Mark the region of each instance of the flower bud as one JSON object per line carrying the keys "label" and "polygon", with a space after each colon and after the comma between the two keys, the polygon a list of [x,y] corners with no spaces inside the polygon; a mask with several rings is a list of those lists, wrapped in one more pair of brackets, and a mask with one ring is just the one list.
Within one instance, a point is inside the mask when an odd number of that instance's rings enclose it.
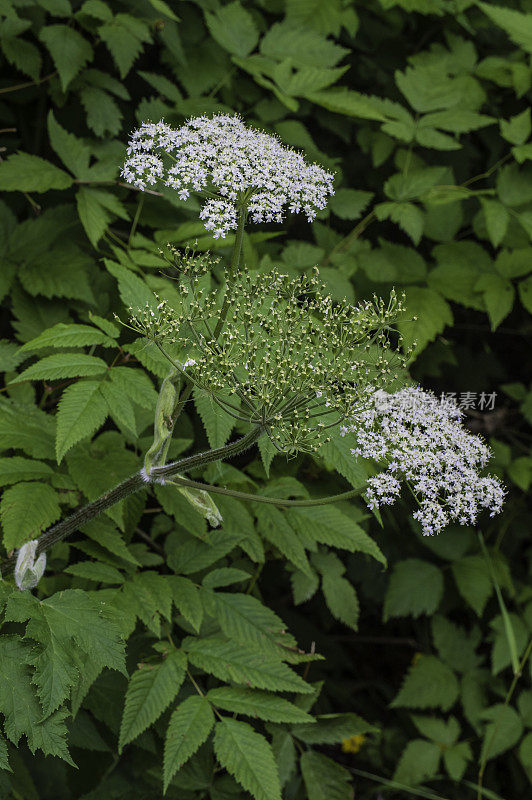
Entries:
{"label": "flower bud", "polygon": [[[210,495],[206,491],[192,488],[178,487],[179,490],[183,495],[209,523],[213,527],[217,527],[223,522],[223,518],[216,504]],[[173,483],[170,479],[167,483]],[[178,475],[177,477],[182,477]]]}
{"label": "flower bud", "polygon": [[178,397],[176,384],[179,380],[177,373],[173,371],[163,380],[157,402],[154,424],[154,440],[145,457],[144,467],[148,477],[153,466],[158,466],[164,464],[171,439],[173,430],[173,415]]}
{"label": "flower bud", "polygon": [[43,575],[46,565],[46,556],[44,552],[35,560],[36,553],[38,544],[38,540],[31,540],[22,546],[18,552],[14,575],[16,585],[21,591],[35,588]]}
{"label": "flower bud", "polygon": [[[177,372],[172,371],[163,381],[157,402],[154,425],[154,442],[146,454],[142,475],[148,482],[151,468],[164,465],[171,440],[174,423],[173,416],[178,399],[177,385],[179,380]],[[222,517],[218,508],[208,493],[202,490],[179,487],[177,488],[196,509],[214,527],[218,527],[222,521]],[[195,365],[194,359],[188,359],[183,366],[187,367]]]}

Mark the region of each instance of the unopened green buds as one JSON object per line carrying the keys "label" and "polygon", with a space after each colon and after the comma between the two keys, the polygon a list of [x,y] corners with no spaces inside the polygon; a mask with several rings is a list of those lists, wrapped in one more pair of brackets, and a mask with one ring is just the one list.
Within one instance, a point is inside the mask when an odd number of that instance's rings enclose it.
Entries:
{"label": "unopened green buds", "polygon": [[16,585],[21,591],[35,588],[43,575],[46,565],[46,556],[44,552],[35,560],[36,553],[38,544],[38,540],[31,540],[20,548],[18,552],[14,575]]}
{"label": "unopened green buds", "polygon": [[[179,400],[178,387],[180,379],[178,371],[173,370],[164,380],[161,386],[157,403],[154,424],[154,440],[145,457],[143,475],[148,482],[151,469],[165,464],[167,455],[173,432],[175,410]],[[206,491],[177,487],[182,494],[214,528],[222,523],[222,517],[215,503]],[[185,366],[189,366],[189,362],[185,362]]]}
{"label": "unopened green buds", "polygon": [[[182,494],[196,509],[201,514],[202,514],[212,527],[217,527],[223,522],[223,518],[216,504],[209,494],[205,491],[191,488],[177,487]],[[168,479],[167,483],[175,483]],[[182,477],[179,474],[175,477]]]}
{"label": "unopened green buds", "polygon": [[159,466],[165,463],[168,450],[173,432],[174,422],[173,414],[178,400],[178,392],[177,387],[181,379],[174,369],[163,381],[157,401],[154,424],[154,442],[145,455],[144,469],[148,477],[153,466]]}

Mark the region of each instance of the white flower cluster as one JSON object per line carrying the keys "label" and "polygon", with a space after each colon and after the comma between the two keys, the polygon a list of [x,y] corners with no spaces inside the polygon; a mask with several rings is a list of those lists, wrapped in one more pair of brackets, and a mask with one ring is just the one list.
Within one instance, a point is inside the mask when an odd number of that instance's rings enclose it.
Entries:
{"label": "white flower cluster", "polygon": [[378,508],[382,505],[394,503],[400,494],[400,480],[405,480],[418,500],[419,508],[412,516],[421,523],[423,535],[431,535],[439,532],[453,521],[464,525],[475,524],[480,509],[487,508],[492,516],[500,511],[504,500],[504,490],[497,478],[480,476],[479,472],[490,458],[490,451],[478,436],[470,434],[461,423],[462,413],[454,403],[448,401],[443,403],[432,394],[417,388],[407,388],[390,395],[383,391],[374,392],[372,403],[357,415],[347,430],[356,432],[357,446],[351,454],[387,463],[387,469],[370,479],[366,499],[370,508]]}
{"label": "white flower cluster", "polygon": [[293,213],[304,212],[311,222],[319,209],[325,208],[328,196],[333,194],[333,176],[317,165],[306,163],[302,155],[284,146],[273,136],[245,126],[238,115],[219,114],[212,117],[203,116],[191,119],[176,131],[163,122],[142,124],[131,136],[122,175],[127,182],[141,189],[159,182],[178,191],[180,198],[187,199],[191,192],[214,192],[218,197],[207,200],[200,213],[207,229],[213,232],[215,238],[222,237],[236,228],[238,207],[246,206],[253,222],[282,222],[286,206]]}

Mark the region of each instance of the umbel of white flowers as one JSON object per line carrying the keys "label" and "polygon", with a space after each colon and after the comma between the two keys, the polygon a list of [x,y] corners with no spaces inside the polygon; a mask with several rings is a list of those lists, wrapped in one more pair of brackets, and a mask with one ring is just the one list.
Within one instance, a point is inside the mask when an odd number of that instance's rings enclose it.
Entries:
{"label": "umbel of white flowers", "polygon": [[500,511],[504,500],[504,490],[498,479],[491,477],[481,477],[479,470],[485,466],[491,455],[489,449],[479,437],[468,432],[461,423],[462,413],[453,401],[439,401],[432,393],[410,387],[393,394],[380,390],[374,393],[372,403],[359,414],[351,425],[343,428],[343,433],[350,431],[356,433],[357,447],[352,450],[353,455],[366,457],[386,465],[386,469],[370,479],[366,499],[370,508],[393,504],[400,494],[401,480],[406,482],[419,504],[419,508],[412,516],[421,523],[423,535],[437,534],[450,523],[456,522],[462,525],[474,524],[481,509],[489,509],[491,517]]}
{"label": "umbel of white flowers", "polygon": [[163,121],[156,123],[145,122],[131,135],[122,174],[126,181],[141,190],[159,184],[176,189],[181,199],[187,199],[191,192],[202,193],[207,199],[199,214],[206,227],[217,239],[237,228],[239,211],[249,212],[252,222],[282,222],[287,207],[293,213],[303,212],[311,222],[319,210],[325,207],[328,196],[333,194],[333,175],[316,165],[306,163],[302,155],[284,145],[274,136],[246,126],[237,115],[218,114],[212,117],[202,116],[191,119],[179,129],[173,129]]}

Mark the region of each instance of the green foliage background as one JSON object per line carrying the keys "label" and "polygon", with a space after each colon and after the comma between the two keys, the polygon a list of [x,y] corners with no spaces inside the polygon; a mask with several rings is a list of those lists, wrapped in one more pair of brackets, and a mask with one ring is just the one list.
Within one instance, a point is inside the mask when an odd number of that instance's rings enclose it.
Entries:
{"label": "green foliage background", "polygon": [[[244,800],[247,790],[260,800],[337,800],[382,796],[475,799],[480,770],[490,798],[524,798],[532,780],[532,691],[527,646],[532,634],[530,517],[525,498],[532,478],[530,352],[532,300],[532,179],[531,98],[532,4],[527,0],[496,4],[458,0],[250,0],[246,2],[135,0],[0,0],[0,142],[2,334],[0,364],[6,378],[0,401],[0,514],[6,553],[21,545],[82,502],[95,497],[138,468],[151,440],[156,396],[166,365],[112,324],[112,314],[156,291],[172,301],[176,286],[161,275],[157,246],[193,242],[227,259],[232,240],[212,241],[197,218],[198,201],[131,192],[119,179],[128,132],[146,118],[178,124],[191,115],[234,110],[337,173],[337,194],[312,227],[295,217],[282,226],[251,228],[244,245],[246,263],[257,270],[277,265],[294,275],[317,264],[334,297],[362,298],[401,287],[415,321],[401,323],[407,342],[417,341],[411,372],[424,387],[447,392],[498,393],[494,411],[469,411],[468,426],[489,439],[495,451],[494,467],[510,488],[502,518],[482,521],[486,551],[473,529],[450,529],[436,539],[421,538],[406,503],[383,515],[383,527],[357,502],[299,513],[223,501],[224,528],[212,531],[181,495],[164,486],[129,499],[52,551],[36,597],[0,584],[4,612],[0,651],[0,710],[5,718],[0,750],[0,798],[158,798],[165,780],[170,798]],[[193,476],[235,488],[294,497],[338,492],[362,481],[365,472],[349,456],[349,441],[337,439],[318,455],[286,462],[263,449],[226,466],[210,466]],[[233,426],[200,397],[179,423],[171,455],[222,444]],[[359,753],[342,752],[341,741],[365,733]],[[198,695],[184,669],[188,656],[191,675],[210,696]]]}

